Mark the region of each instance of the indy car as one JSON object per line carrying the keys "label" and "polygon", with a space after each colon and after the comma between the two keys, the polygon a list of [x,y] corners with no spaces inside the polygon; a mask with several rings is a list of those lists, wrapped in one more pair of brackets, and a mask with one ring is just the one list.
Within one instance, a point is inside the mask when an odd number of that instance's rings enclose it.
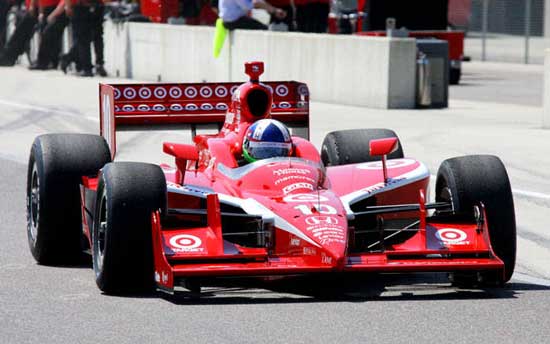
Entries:
{"label": "indy car", "polygon": [[[91,254],[96,281],[100,291],[113,294],[158,289],[172,293],[178,287],[200,284],[203,279],[254,277],[265,278],[326,274],[387,273],[447,272],[454,284],[466,286],[502,285],[510,279],[514,270],[516,251],[516,230],[513,200],[507,172],[498,157],[483,155],[457,157],[443,161],[437,173],[434,202],[428,202],[430,173],[423,163],[405,156],[399,137],[390,129],[356,129],[330,132],[325,136],[320,152],[309,140],[309,92],[306,84],[293,81],[259,82],[264,66],[261,62],[245,63],[245,72],[251,78],[247,83],[151,84],[100,84],[100,135],[72,134],[49,134],[36,137],[30,153],[27,192],[28,239],[32,254],[39,264],[69,264],[86,252]],[[174,158],[174,166],[132,162],[114,162],[117,151],[117,132],[139,128],[155,129],[167,127],[183,128],[192,132],[193,143],[163,142],[162,151]],[[292,134],[292,155],[269,158],[241,164],[243,136],[250,125],[267,118],[275,119],[289,127]],[[196,127],[214,123],[220,131],[215,134],[197,134]]]}

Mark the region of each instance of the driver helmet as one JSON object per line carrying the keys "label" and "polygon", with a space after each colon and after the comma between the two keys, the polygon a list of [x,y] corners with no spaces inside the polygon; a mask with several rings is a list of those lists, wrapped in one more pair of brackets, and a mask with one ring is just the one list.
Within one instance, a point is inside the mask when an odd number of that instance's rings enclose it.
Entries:
{"label": "driver helmet", "polygon": [[262,159],[277,157],[287,157],[291,155],[292,147],[291,135],[287,127],[282,123],[276,120],[270,119],[261,119],[249,126],[245,134],[243,141],[243,156],[246,161],[250,163]]}

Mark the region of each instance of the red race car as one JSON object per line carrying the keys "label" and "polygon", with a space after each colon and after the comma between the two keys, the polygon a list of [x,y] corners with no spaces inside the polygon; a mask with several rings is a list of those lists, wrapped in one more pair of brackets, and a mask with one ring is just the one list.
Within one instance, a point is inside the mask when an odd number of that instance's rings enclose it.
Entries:
{"label": "red race car", "polygon": [[[430,174],[424,163],[404,157],[401,144],[393,131],[386,129],[357,129],[331,132],[325,137],[320,153],[309,140],[309,95],[307,85],[296,82],[259,82],[264,63],[251,61],[244,67],[251,80],[241,85],[233,83],[100,85],[101,135],[51,134],[36,137],[29,159],[27,195],[28,237],[32,255],[40,264],[68,264],[85,252],[91,253],[97,284],[105,293],[123,293],[156,288],[171,292],[177,286],[199,285],[201,280],[222,277],[241,277],[290,276],[315,274],[448,272],[455,283],[468,286],[503,284],[511,278],[515,266],[516,234],[513,200],[506,170],[500,160],[493,156],[466,156],[445,160],[439,169],[435,186],[435,203],[426,202]],[[193,132],[193,144],[165,142],[162,150],[175,158],[175,166],[130,162],[115,162],[117,132],[125,129],[178,127],[183,125]],[[196,126],[205,123],[218,123],[219,133],[210,135],[196,135]]]}

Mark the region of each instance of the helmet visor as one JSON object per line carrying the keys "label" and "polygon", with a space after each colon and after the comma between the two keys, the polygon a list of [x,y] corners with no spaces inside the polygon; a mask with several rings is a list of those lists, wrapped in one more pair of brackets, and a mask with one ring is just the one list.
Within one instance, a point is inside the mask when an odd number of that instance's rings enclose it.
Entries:
{"label": "helmet visor", "polygon": [[250,157],[256,160],[277,157],[285,157],[290,155],[291,147],[291,143],[273,142],[257,142],[251,141],[245,149]]}

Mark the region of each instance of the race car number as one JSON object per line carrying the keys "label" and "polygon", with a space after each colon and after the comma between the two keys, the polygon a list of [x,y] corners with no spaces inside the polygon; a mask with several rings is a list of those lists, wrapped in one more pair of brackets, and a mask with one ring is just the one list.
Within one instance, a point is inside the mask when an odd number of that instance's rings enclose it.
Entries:
{"label": "race car number", "polygon": [[[313,206],[317,213],[328,215],[335,214],[337,214],[337,210],[333,207],[329,205],[323,204],[318,204],[320,205],[315,205]],[[301,204],[294,207],[294,209],[296,209],[302,212],[302,214],[307,215],[313,215],[313,210],[311,209],[313,208],[308,205],[304,204]]]}

